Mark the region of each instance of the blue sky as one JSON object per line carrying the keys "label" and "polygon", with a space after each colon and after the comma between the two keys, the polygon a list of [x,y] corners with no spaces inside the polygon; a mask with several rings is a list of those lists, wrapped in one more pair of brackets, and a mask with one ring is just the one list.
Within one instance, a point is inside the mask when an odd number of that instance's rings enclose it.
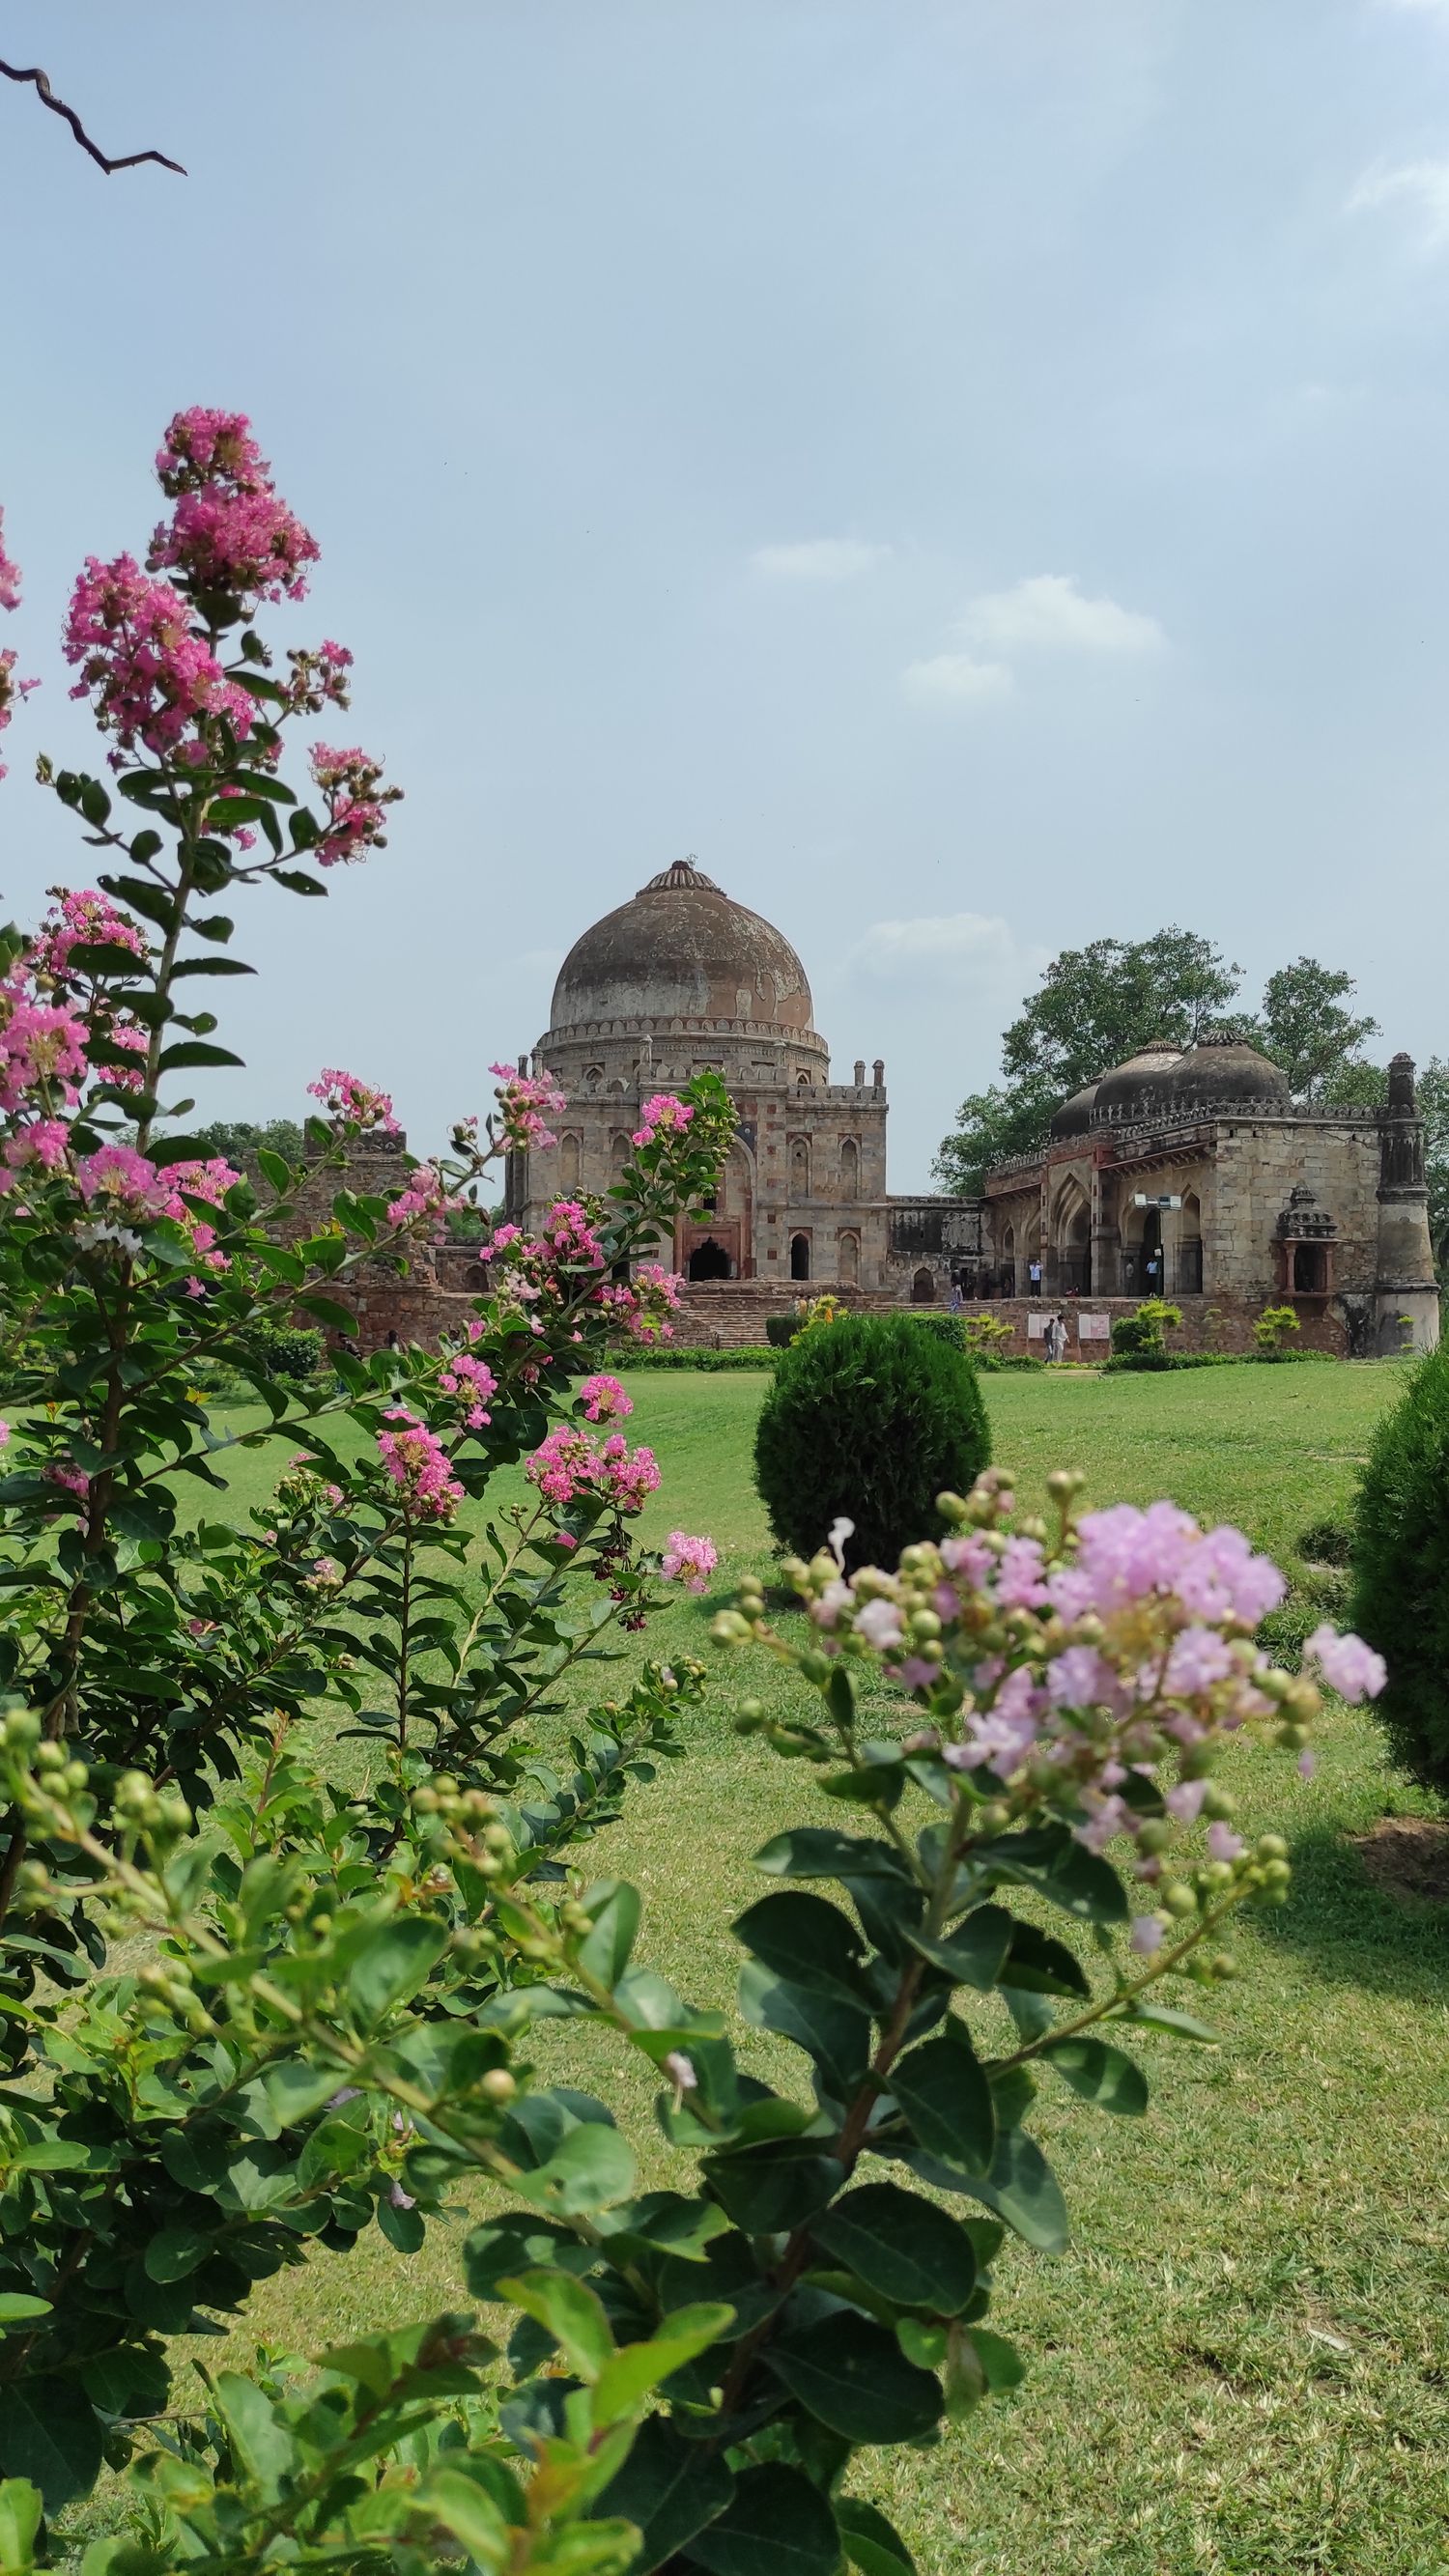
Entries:
{"label": "blue sky", "polygon": [[0,492],[27,599],[2,636],[46,682],[5,738],[0,894],[22,917],[90,860],[27,775],[34,749],[95,761],[55,645],[68,586],[84,554],[142,547],[156,511],[148,464],[170,411],[191,400],[245,407],[324,557],[310,600],[273,618],[278,643],[338,635],[358,656],[352,738],[381,751],[406,793],[385,854],[312,907],[260,893],[244,911],[243,949],[264,971],[229,1021],[249,1065],[205,1094],[212,1115],[293,1111],[318,1064],[346,1064],[392,1088],[418,1145],[485,1100],[487,1063],[543,1030],[555,965],[577,931],[683,852],[784,927],[803,953],[838,1070],[883,1053],[892,1092],[892,1186],[918,1187],[956,1101],[993,1074],[1000,1029],[1055,947],[1180,921],[1217,939],[1257,982],[1303,949],[1352,968],[1390,1046],[1449,1050],[1443,971],[1449,920],[1449,0],[412,0],[253,0],[249,10],[10,0],[3,50],[42,64],[112,152],[156,142],[191,168],[102,177],[28,94],[0,85],[7,219]]}

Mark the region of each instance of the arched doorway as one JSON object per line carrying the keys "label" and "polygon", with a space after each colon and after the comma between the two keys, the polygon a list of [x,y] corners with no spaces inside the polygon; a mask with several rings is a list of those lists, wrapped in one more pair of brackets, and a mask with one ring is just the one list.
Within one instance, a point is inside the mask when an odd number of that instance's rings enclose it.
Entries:
{"label": "arched doorway", "polygon": [[1008,1296],[1014,1295],[1016,1290],[1015,1246],[1015,1228],[1008,1223],[1003,1229],[1000,1250],[1001,1267],[996,1293]]}
{"label": "arched doorway", "polygon": [[856,1200],[859,1195],[859,1148],[856,1139],[848,1137],[842,1142],[840,1176],[841,1197],[847,1200]]}
{"label": "arched doorway", "polygon": [[842,1284],[857,1284],[859,1276],[859,1239],[855,1234],[847,1232],[840,1235],[839,1244],[838,1275]]}
{"label": "arched doorway", "polygon": [[1153,1206],[1145,1210],[1140,1248],[1140,1293],[1147,1298],[1159,1297],[1163,1294],[1164,1276],[1161,1213],[1157,1207]]}
{"label": "arched doorway", "polygon": [[810,1198],[810,1152],[807,1140],[800,1136],[791,1140],[789,1148],[789,1198],[792,1203],[803,1203]]}
{"label": "arched doorway", "polygon": [[1068,1178],[1055,1203],[1051,1231],[1056,1273],[1053,1293],[1084,1295],[1091,1288],[1091,1216],[1085,1195],[1077,1181]]}
{"label": "arched doorway", "polygon": [[726,1279],[732,1275],[732,1264],[723,1246],[711,1235],[695,1246],[689,1257],[687,1275],[691,1282]]}
{"label": "arched doorway", "polygon": [[790,1240],[790,1274],[793,1281],[808,1281],[811,1275],[810,1252],[810,1239],[804,1234],[795,1234]]}
{"label": "arched doorway", "polygon": [[567,1132],[560,1138],[558,1179],[561,1194],[572,1195],[578,1191],[581,1179],[582,1140],[576,1132]]}
{"label": "arched doorway", "polygon": [[929,1269],[923,1268],[917,1271],[913,1277],[911,1295],[912,1302],[918,1304],[934,1304],[936,1300],[936,1284],[934,1275]]}

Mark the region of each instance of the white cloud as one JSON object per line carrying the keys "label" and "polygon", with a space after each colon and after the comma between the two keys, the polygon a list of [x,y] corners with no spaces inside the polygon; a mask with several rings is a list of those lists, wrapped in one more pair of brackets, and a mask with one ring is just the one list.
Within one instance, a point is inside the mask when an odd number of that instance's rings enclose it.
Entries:
{"label": "white cloud", "polygon": [[1012,671],[1003,663],[978,660],[964,653],[948,652],[910,662],[902,674],[902,686],[909,695],[921,701],[942,704],[981,704],[996,701],[1011,693],[1014,685]]}
{"label": "white cloud", "polygon": [[1108,597],[1089,598],[1083,594],[1072,576],[1044,574],[1026,578],[1007,590],[979,595],[968,603],[959,628],[964,639],[1004,652],[1047,650],[1118,656],[1156,652],[1166,644],[1164,631],[1154,616],[1128,609]]}
{"label": "white cloud", "polygon": [[1376,210],[1397,204],[1403,204],[1419,217],[1423,246],[1432,250],[1449,248],[1449,160],[1421,160],[1364,173],[1346,200],[1349,213]]}
{"label": "white cloud", "polygon": [[891,546],[847,538],[825,538],[794,543],[767,545],[756,549],[750,559],[753,570],[769,579],[810,582],[836,582],[856,577],[891,556]]}
{"label": "white cloud", "polygon": [[919,916],[877,922],[869,926],[847,955],[847,971],[855,978],[879,986],[905,985],[917,989],[923,981],[977,994],[1020,991],[1032,979],[1034,951],[1023,950],[1005,918],[965,911],[944,916]]}

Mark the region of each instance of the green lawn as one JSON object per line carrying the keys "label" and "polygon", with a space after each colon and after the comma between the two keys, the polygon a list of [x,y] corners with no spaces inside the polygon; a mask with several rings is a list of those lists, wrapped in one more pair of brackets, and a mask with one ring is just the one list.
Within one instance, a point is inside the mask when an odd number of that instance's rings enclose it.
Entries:
{"label": "green lawn", "polygon": [[[1000,2266],[999,2322],[1031,2359],[1027,2386],[924,2455],[863,2455],[852,2483],[898,2517],[926,2576],[1172,2576],[1443,2575],[1449,2568],[1449,2182],[1449,1910],[1403,1907],[1370,1885],[1351,1840],[1383,1813],[1423,1804],[1385,1762],[1371,1717],[1342,1711],[1323,1726],[1318,1776],[1304,1784],[1282,1754],[1238,1747],[1232,1778],[1251,1826],[1282,1826],[1295,1848],[1293,1901],[1237,1939],[1244,1978],[1212,1999],[1221,2049],[1153,2052],[1154,2104],[1143,2123],[1112,2120],[1046,2095],[1041,2126],[1074,2208],[1074,2250],[1054,2261],[1013,2249]],[[1165,1378],[1006,1374],[985,1380],[998,1462],[1015,1464],[1025,1498],[1056,1463],[1086,1467],[1096,1500],[1167,1495],[1211,1518],[1232,1516],[1283,1556],[1304,1523],[1346,1503],[1375,1419],[1403,1382],[1385,1365],[1206,1371]],[[770,1831],[821,1806],[808,1774],[732,1736],[728,1708],[745,1690],[785,1687],[759,1655],[723,1662],[685,1764],[636,1796],[594,1867],[635,1877],[646,1895],[647,1953],[696,1998],[728,2001],[737,1966],[727,1922],[752,1890],[749,1855]],[[762,1377],[654,1373],[636,1377],[634,1433],[655,1445],[666,1477],[645,1528],[709,1530],[732,1577],[769,1554],[748,1460]],[[406,2261],[381,2242],[263,2285],[241,2338],[306,2350],[364,2323],[398,2322],[458,2301],[458,2215]],[[540,2043],[540,2063],[619,2097],[654,2181],[671,2171],[640,2086],[579,2035]],[[649,1651],[703,1651],[710,1602],[682,1601],[650,1635]],[[285,1451],[237,1452],[234,1496],[260,1501]],[[798,2058],[770,2058],[776,2081],[800,2082]]]}

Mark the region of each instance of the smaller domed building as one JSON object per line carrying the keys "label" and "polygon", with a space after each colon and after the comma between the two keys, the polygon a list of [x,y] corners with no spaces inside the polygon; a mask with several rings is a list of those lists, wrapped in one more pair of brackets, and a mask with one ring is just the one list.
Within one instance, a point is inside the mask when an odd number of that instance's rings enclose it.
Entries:
{"label": "smaller domed building", "polygon": [[1293,1305],[1307,1342],[1362,1353],[1438,1343],[1438,1306],[1413,1063],[1406,1054],[1392,1060],[1388,1105],[1384,1109],[1295,1107],[1282,1069],[1241,1039],[1206,1036],[1187,1048],[1155,1040],[1072,1096],[1056,1111],[1044,1150],[995,1167],[986,1177],[985,1254],[971,1288],[986,1296],[1105,1301],[1154,1295],[1203,1303],[1189,1318],[1195,1338],[1214,1308],[1227,1346],[1240,1345],[1252,1316],[1269,1302]]}

